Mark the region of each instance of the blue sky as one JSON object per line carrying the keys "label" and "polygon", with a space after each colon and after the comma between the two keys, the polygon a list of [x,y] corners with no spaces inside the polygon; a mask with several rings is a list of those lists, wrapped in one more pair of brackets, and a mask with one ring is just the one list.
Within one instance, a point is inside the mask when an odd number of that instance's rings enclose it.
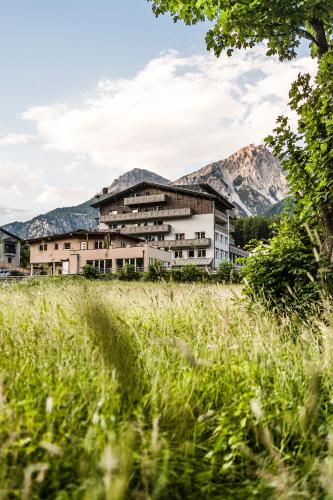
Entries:
{"label": "blue sky", "polygon": [[209,162],[223,157],[250,142],[259,142],[271,129],[276,114],[285,110],[289,83],[300,70],[312,69],[313,65],[303,52],[295,62],[282,64],[266,58],[263,47],[248,53],[239,53],[231,60],[225,57],[218,60],[206,52],[204,37],[207,26],[186,27],[182,24],[174,24],[168,16],[156,19],[146,0],[84,0],[30,1],[8,0],[1,3],[0,56],[0,224],[16,218],[23,219],[58,206],[77,204],[112,182],[116,176],[133,167],[147,168],[173,179]]}

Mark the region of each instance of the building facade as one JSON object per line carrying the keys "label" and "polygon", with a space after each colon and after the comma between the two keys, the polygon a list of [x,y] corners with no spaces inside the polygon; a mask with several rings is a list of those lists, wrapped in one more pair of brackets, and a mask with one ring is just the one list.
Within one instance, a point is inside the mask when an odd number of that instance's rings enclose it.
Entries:
{"label": "building facade", "polygon": [[233,205],[207,184],[198,184],[186,186],[162,185],[149,182],[143,182],[119,193],[99,195],[98,199],[92,206],[100,209],[99,226],[100,231],[115,231],[122,235],[134,235],[144,239],[149,245],[172,252],[172,266],[179,267],[191,263],[200,266],[216,268],[224,261],[236,260],[237,248],[234,244],[233,235],[234,227],[232,223],[235,216]]}
{"label": "building facade", "polygon": [[6,268],[13,269],[20,267],[21,249],[21,239],[2,228],[0,228],[0,269]]}
{"label": "building facade", "polygon": [[85,265],[92,265],[102,273],[117,272],[128,264],[134,265],[137,270],[147,271],[150,263],[154,261],[161,261],[166,268],[171,265],[172,256],[170,252],[161,250],[144,242],[138,238],[108,231],[104,232],[100,231],[96,232],[79,230],[74,232],[29,240],[27,242],[30,246],[30,256],[31,274],[41,274],[60,275],[77,274],[81,273]]}

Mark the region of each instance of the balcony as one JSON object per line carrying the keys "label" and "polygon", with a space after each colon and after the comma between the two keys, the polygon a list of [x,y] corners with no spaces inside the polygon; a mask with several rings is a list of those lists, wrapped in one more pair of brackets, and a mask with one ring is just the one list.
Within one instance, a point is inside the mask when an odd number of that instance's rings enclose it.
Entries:
{"label": "balcony", "polygon": [[230,245],[235,245],[235,241],[233,237],[229,237],[229,241]]}
{"label": "balcony", "polygon": [[232,254],[233,253],[239,257],[248,257],[249,253],[247,251],[230,244],[229,250]]}
{"label": "balcony", "polygon": [[235,231],[235,226],[234,225],[229,223],[229,232],[232,233]]}
{"label": "balcony", "polygon": [[179,209],[159,210],[136,212],[132,212],[119,214],[101,215],[99,220],[103,223],[114,223],[132,221],[134,222],[139,221],[154,220],[159,219],[174,218],[189,217],[193,215],[193,210],[190,208],[181,208]]}
{"label": "balcony", "polygon": [[163,203],[167,202],[167,195],[165,194],[158,194],[156,195],[147,195],[130,197],[124,198],[124,205],[126,206],[146,204]]}
{"label": "balcony", "polygon": [[166,249],[171,248],[173,249],[182,248],[205,247],[209,247],[211,244],[211,238],[196,238],[194,239],[173,240],[153,241],[149,242],[149,245],[155,246]]}
{"label": "balcony", "polygon": [[153,234],[169,233],[171,230],[171,226],[168,224],[164,224],[160,225],[138,226],[130,226],[122,228],[119,230],[120,234],[128,235]]}
{"label": "balcony", "polygon": [[217,209],[215,209],[214,214],[216,219],[221,221],[224,222],[228,223],[228,214],[224,213]]}
{"label": "balcony", "polygon": [[218,224],[215,224],[215,228],[216,230],[221,232],[225,235],[228,236],[228,226],[226,225],[222,226]]}

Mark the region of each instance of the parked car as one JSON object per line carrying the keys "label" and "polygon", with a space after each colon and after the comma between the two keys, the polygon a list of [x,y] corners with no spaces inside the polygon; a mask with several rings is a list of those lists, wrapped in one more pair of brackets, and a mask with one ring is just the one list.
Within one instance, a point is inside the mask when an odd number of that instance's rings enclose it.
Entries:
{"label": "parked car", "polygon": [[12,278],[19,277],[23,277],[27,275],[22,272],[17,270],[9,269],[0,269],[0,279]]}

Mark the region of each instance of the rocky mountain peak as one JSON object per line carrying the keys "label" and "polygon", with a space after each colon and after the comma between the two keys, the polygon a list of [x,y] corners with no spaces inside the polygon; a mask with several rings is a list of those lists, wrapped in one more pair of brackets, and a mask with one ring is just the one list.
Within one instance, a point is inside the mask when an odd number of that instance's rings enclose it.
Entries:
{"label": "rocky mountain peak", "polygon": [[258,145],[251,144],[242,148],[232,155],[225,159],[209,164],[193,173],[183,177],[175,182],[175,184],[190,184],[198,182],[206,182],[210,184],[230,201],[235,204],[238,215],[250,215],[260,213],[273,204],[278,202],[285,198],[288,192],[287,181],[284,173],[279,162],[269,151],[264,145]]}
{"label": "rocky mountain peak", "polygon": [[124,173],[113,181],[111,185],[103,189],[104,194],[108,193],[112,193],[117,191],[121,191],[141,182],[147,181],[162,184],[168,184],[171,182],[163,177],[153,172],[146,170],[147,169],[134,168],[128,172]]}

